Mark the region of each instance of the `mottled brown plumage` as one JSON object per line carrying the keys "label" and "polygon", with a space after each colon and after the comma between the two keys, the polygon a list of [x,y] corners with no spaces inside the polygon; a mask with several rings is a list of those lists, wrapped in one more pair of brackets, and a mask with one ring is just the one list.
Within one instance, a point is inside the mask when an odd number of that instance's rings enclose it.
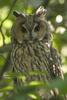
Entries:
{"label": "mottled brown plumage", "polygon": [[[31,15],[26,15],[21,13],[15,12],[14,13],[15,16],[17,17],[15,22],[12,28],[12,48],[13,46],[11,56],[12,69],[13,68],[15,72],[19,72],[25,75],[26,77],[26,81],[31,81],[35,80],[42,81],[49,81],[55,78],[60,77],[62,78],[62,72],[60,66],[61,66],[60,64],[60,60],[56,50],[51,46],[51,35],[48,23],[47,22],[45,19],[45,15],[46,11],[43,7],[40,7],[36,12],[35,14]],[[40,75],[39,73],[34,75],[32,75],[29,73],[34,71],[36,72],[40,72]],[[45,73],[46,71],[46,75]],[[47,100],[49,100],[48,98]]]}

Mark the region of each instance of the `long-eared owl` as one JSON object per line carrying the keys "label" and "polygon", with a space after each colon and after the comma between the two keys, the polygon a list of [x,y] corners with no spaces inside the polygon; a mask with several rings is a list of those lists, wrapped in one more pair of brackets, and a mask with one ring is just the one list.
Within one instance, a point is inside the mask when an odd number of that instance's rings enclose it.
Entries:
{"label": "long-eared owl", "polygon": [[[39,7],[34,14],[28,15],[29,14],[20,13],[16,11],[15,11],[12,13],[16,16],[16,20],[12,28],[12,48],[11,59],[12,67],[15,72],[19,72],[25,75],[26,77],[26,81],[32,81],[36,80],[41,81],[49,81],[57,77],[62,77],[62,72],[60,66],[60,60],[56,50],[51,46],[51,34],[50,29],[48,23],[45,18],[46,11],[43,7]],[[37,74],[30,74],[30,72],[41,72]],[[46,75],[45,73],[46,71]]]}

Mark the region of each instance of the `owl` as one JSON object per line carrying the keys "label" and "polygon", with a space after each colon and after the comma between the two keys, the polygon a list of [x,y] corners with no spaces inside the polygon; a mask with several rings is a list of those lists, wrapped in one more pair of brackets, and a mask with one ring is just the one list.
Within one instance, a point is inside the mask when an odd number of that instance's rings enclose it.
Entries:
{"label": "owl", "polygon": [[[16,19],[13,25],[12,30],[12,45],[11,60],[12,68],[14,72],[17,72],[25,75],[26,77],[26,82],[35,81],[49,81],[54,79],[58,77],[63,77],[62,75],[61,66],[60,68],[61,64],[57,51],[53,48],[51,44],[51,35],[50,28],[48,22],[47,22],[45,17],[46,13],[46,8],[45,10],[42,6],[38,8],[34,14],[30,14],[30,15],[22,13],[15,11],[13,13],[16,18]],[[16,82],[20,81],[19,80],[17,76],[16,78]],[[50,100],[48,95],[48,99],[43,99],[46,100]],[[31,74],[34,72],[35,72],[35,74]],[[45,73],[46,71],[46,75]]]}

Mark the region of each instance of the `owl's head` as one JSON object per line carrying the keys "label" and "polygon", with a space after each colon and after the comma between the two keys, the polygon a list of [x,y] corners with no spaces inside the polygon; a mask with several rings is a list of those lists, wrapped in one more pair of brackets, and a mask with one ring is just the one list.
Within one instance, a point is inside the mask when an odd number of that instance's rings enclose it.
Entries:
{"label": "owl's head", "polygon": [[18,43],[22,43],[24,41],[32,41],[39,40],[40,41],[47,37],[48,32],[46,31],[50,30],[48,28],[47,22],[45,20],[46,9],[42,8],[44,7],[39,7],[34,14],[30,15],[24,14],[25,13],[20,13],[16,11],[15,11],[12,13],[16,16],[16,20],[12,28],[12,34],[14,39],[17,40]]}

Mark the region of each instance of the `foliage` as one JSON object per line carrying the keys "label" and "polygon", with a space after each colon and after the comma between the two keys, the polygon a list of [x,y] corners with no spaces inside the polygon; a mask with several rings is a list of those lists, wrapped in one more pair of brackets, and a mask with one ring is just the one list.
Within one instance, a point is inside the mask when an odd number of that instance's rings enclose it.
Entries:
{"label": "foliage", "polygon": [[[66,73],[67,65],[67,13],[66,8],[67,10],[67,4],[66,0],[0,0],[0,76],[2,71],[2,70],[5,66],[5,70],[9,69],[11,68],[7,68],[7,63],[6,63],[8,59],[7,60],[10,51],[11,49],[11,45],[10,47],[11,41],[11,30],[10,30],[14,21],[15,20],[13,15],[12,14],[13,10],[17,10],[26,13],[33,13],[38,6],[42,5],[47,9],[47,13],[46,18],[48,21],[51,27],[51,29],[53,36],[52,41],[53,39],[53,45],[56,49],[57,47],[58,52],[60,52],[62,60],[62,68]],[[13,79],[14,75],[11,75],[13,74],[9,72],[9,73],[6,74],[6,72],[0,82],[0,100],[23,100],[21,99],[25,100],[29,97],[28,96],[34,99],[38,100],[41,98],[36,94],[35,89],[37,87],[42,87],[48,91],[56,87],[60,90],[60,95],[65,94],[67,93],[67,86],[66,88],[67,80],[67,74],[65,74],[65,78],[63,82],[63,80],[56,79],[58,80],[53,80],[53,81],[49,83],[43,82],[45,83],[39,82],[33,82],[26,84],[24,82],[23,86],[19,86],[17,87],[13,85]],[[13,91],[15,91],[15,94],[13,94]],[[22,75],[21,75],[22,78],[24,76]],[[18,76],[20,77],[20,75]],[[1,75],[0,77],[1,79]]]}

